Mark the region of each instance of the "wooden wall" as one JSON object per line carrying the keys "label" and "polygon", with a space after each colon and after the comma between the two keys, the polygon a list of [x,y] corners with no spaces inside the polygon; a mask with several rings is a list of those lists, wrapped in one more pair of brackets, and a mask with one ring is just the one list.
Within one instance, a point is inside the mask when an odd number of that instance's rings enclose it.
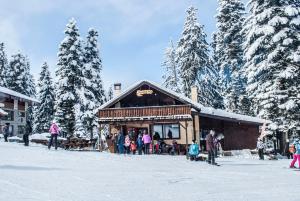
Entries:
{"label": "wooden wall", "polygon": [[222,148],[225,150],[235,150],[248,149],[252,149],[256,148],[257,139],[259,135],[259,125],[255,124],[238,122],[228,121],[206,117],[200,117],[200,129],[203,129],[208,130],[213,129],[218,133],[222,133],[224,134],[224,138],[222,141]]}

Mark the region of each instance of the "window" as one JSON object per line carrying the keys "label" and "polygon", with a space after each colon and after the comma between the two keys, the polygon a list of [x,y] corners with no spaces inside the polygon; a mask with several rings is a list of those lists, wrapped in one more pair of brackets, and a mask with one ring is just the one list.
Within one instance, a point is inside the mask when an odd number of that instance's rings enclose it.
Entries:
{"label": "window", "polygon": [[3,110],[9,114],[3,116],[2,119],[4,121],[14,121],[14,111],[9,110],[5,110],[5,109]]}
{"label": "window", "polygon": [[18,126],[18,134],[25,134],[25,126]]}
{"label": "window", "polygon": [[179,124],[155,124],[153,127],[153,132],[154,137],[158,135],[162,139],[179,139],[180,137],[180,129]]}

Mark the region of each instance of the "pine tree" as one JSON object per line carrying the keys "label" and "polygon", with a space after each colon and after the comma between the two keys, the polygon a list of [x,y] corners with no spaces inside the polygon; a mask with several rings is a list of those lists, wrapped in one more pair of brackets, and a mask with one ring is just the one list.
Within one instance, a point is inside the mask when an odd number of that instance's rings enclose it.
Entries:
{"label": "pine tree", "polygon": [[300,40],[300,25],[299,20],[300,8],[296,6],[297,2],[293,0],[264,0],[266,1],[251,0],[249,4],[251,12],[245,23],[245,31],[247,35],[245,46],[245,58],[246,62],[245,66],[245,70],[248,80],[248,84],[247,91],[252,101],[254,112],[261,117],[274,121],[269,127],[270,133],[277,129],[284,131],[290,130],[294,132],[299,129],[299,107],[300,101],[299,92],[299,86]]}
{"label": "pine tree", "polygon": [[79,96],[79,90],[81,90],[82,83],[83,69],[83,53],[79,32],[74,19],[71,19],[67,25],[64,33],[66,35],[64,39],[61,43],[59,48],[58,59],[56,75],[58,79],[57,86],[56,95],[55,114],[55,118],[59,124],[62,129],[69,135],[73,135],[75,127],[75,120],[74,105],[78,102]]}
{"label": "pine tree", "polygon": [[97,119],[96,110],[99,106],[103,104],[105,100],[105,93],[103,87],[101,76],[102,62],[99,55],[98,42],[97,43],[98,37],[98,32],[91,28],[88,33],[84,54],[84,77],[82,97],[83,100],[82,105],[83,112],[82,119],[85,126],[85,130],[87,130],[91,138],[93,138],[93,132],[94,128],[98,126]]}
{"label": "pine tree", "polygon": [[165,73],[162,78],[163,78],[164,81],[163,84],[165,87],[174,91],[180,93],[180,86],[179,73],[178,66],[176,62],[176,50],[173,44],[173,41],[171,40],[168,48],[166,48],[165,53],[165,57],[163,62],[162,65],[165,71]]}
{"label": "pine tree", "polygon": [[206,106],[210,106],[218,108],[222,107],[222,99],[219,93],[219,89],[217,85],[218,75],[215,68],[213,67],[212,62],[209,57],[209,53],[208,44],[206,40],[206,35],[203,30],[203,26],[198,23],[196,15],[197,9],[193,7],[189,7],[187,11],[187,16],[181,38],[178,43],[177,52],[177,57],[176,61],[178,64],[180,71],[180,75],[182,82],[182,90],[189,98],[191,90],[191,86],[197,85],[199,90],[198,97],[199,102]]}
{"label": "pine tree", "polygon": [[5,48],[4,43],[0,43],[0,86],[4,86],[5,88],[6,84],[7,86],[6,81],[8,66],[7,56],[5,52]]}
{"label": "pine tree", "polygon": [[75,122],[74,136],[79,137],[86,137],[86,133],[83,123],[82,118],[83,114],[81,108],[83,107],[78,103],[74,105]]}
{"label": "pine tree", "polygon": [[9,68],[6,80],[7,82],[7,87],[13,90],[23,94],[28,95],[27,85],[28,71],[27,73],[28,68],[25,57],[21,53],[17,53],[17,54],[10,56],[12,57],[9,63]]}
{"label": "pine tree", "polygon": [[[214,59],[214,63],[219,70],[221,78],[219,83],[221,87],[225,105],[226,110],[233,112],[242,113],[246,113],[249,111],[246,107],[246,105],[241,105],[246,103],[245,87],[246,81],[241,75],[241,69],[243,65],[243,50],[242,46],[243,40],[242,28],[244,21],[244,16],[245,9],[243,3],[239,0],[219,0],[219,4],[218,13],[216,17],[217,23],[217,27],[218,31],[214,34],[213,39]],[[241,109],[245,110],[247,111],[242,111]]]}
{"label": "pine tree", "polygon": [[108,101],[112,99],[113,99],[113,93],[112,86],[110,86],[108,90],[106,101]]}
{"label": "pine tree", "polygon": [[37,107],[34,113],[35,115],[33,131],[38,133],[43,132],[47,132],[50,126],[53,119],[54,111],[54,103],[55,99],[54,90],[53,84],[48,65],[45,61],[42,66],[42,68],[38,82],[38,89],[39,87],[38,96],[39,101],[40,99],[40,103]]}

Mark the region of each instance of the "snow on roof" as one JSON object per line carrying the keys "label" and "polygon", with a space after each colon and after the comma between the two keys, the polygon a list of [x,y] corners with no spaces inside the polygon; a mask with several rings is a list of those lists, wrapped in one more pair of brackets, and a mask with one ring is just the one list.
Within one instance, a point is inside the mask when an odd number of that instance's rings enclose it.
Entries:
{"label": "snow on roof", "polygon": [[4,87],[0,86],[0,93],[2,93],[13,96],[17,97],[30,101],[39,103],[40,102],[36,99],[25,95],[20,93]]}
{"label": "snow on roof", "polygon": [[0,108],[0,115],[7,115],[8,113],[3,110]]}
{"label": "snow on roof", "polygon": [[238,114],[219,109],[215,109],[211,107],[206,107],[199,103],[193,101],[182,94],[180,94],[164,87],[158,84],[151,81],[146,80],[142,80],[134,84],[129,87],[119,95],[115,97],[101,106],[100,105],[99,109],[103,109],[111,106],[115,103],[117,102],[134,90],[140,86],[144,84],[148,84],[151,85],[159,90],[184,102],[191,105],[193,108],[199,111],[200,115],[205,116],[216,116],[233,120],[251,122],[262,124],[265,123],[270,123],[270,121],[256,117],[245,115]]}

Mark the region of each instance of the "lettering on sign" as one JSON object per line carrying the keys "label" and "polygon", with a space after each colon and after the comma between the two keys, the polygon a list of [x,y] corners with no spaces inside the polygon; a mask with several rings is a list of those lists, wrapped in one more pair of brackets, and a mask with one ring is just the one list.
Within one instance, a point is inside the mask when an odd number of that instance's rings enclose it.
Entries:
{"label": "lettering on sign", "polygon": [[147,94],[148,95],[153,94],[153,90],[148,89],[150,90],[137,90],[136,95],[140,97]]}

